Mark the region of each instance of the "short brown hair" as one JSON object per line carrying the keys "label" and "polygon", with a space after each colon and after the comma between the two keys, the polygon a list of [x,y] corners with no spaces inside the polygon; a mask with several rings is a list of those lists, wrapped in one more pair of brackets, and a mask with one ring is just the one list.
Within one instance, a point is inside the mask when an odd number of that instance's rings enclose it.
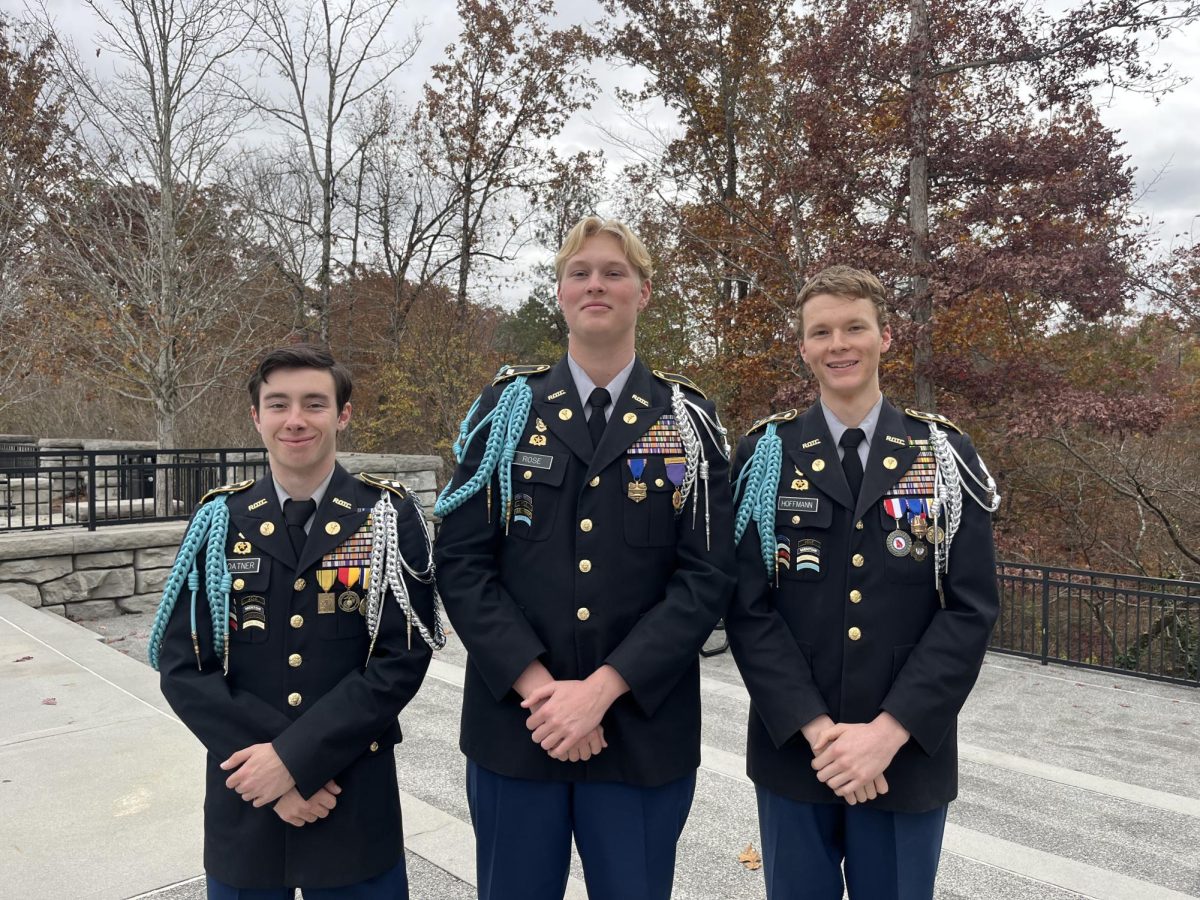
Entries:
{"label": "short brown hair", "polygon": [[833,265],[822,270],[808,280],[800,291],[793,319],[793,324],[798,334],[803,338],[803,308],[806,302],[816,296],[827,294],[851,299],[864,298],[870,300],[875,308],[880,329],[886,326],[889,320],[886,291],[879,279],[868,271],[843,265]]}
{"label": "short brown hair", "polygon": [[352,389],[352,378],[349,371],[336,361],[328,349],[311,344],[302,343],[274,349],[262,359],[247,385],[254,409],[258,411],[261,388],[273,372],[282,369],[301,369],[308,368],[328,371],[334,379],[337,411],[341,412],[350,400]]}
{"label": "short brown hair", "polygon": [[561,282],[566,264],[570,258],[578,252],[586,240],[598,234],[607,234],[615,238],[620,242],[624,255],[637,271],[641,281],[650,281],[653,274],[652,262],[649,254],[641,240],[624,223],[611,219],[602,219],[597,216],[587,216],[575,224],[568,233],[555,258],[556,280]]}

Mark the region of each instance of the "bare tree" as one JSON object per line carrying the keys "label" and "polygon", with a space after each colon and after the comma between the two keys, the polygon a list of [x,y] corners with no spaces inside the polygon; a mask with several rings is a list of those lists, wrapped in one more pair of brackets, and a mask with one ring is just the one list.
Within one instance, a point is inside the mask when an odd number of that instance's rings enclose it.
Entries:
{"label": "bare tree", "polygon": [[284,0],[259,0],[253,11],[252,44],[266,73],[281,78],[285,86],[281,97],[247,95],[260,110],[284,128],[295,141],[306,166],[303,174],[314,182],[321,199],[305,226],[320,245],[320,260],[316,274],[317,337],[325,343],[329,341],[334,242],[336,238],[335,206],[348,198],[339,191],[339,179],[353,174],[364,148],[364,140],[354,141],[343,133],[349,119],[361,105],[369,105],[372,97],[414,55],[420,37],[416,32],[403,43],[388,42],[383,33],[400,0],[311,0],[301,6]]}

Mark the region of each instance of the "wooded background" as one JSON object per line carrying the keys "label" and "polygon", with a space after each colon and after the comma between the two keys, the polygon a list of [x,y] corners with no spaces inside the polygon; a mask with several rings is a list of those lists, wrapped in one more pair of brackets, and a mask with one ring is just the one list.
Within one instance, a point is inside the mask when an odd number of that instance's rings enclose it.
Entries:
{"label": "wooded background", "polygon": [[[654,295],[639,332],[639,353],[655,366],[689,374],[716,400],[733,435],[767,412],[811,402],[815,386],[799,360],[789,323],[798,286],[819,267],[839,261],[875,270],[892,290],[893,348],[884,361],[885,390],[896,403],[941,411],[971,433],[1005,494],[996,529],[1005,558],[1170,577],[1200,578],[1200,244],[1192,234],[1163,243],[1135,210],[1134,175],[1118,134],[1102,124],[1095,97],[1104,89],[1156,94],[1182,85],[1152,59],[1155,42],[1196,22],[1197,2],[1090,1],[1052,15],[1015,0],[599,0],[600,22],[568,25],[549,0],[457,0],[460,35],[416,91],[408,67],[421,39],[398,0],[97,0],[95,47],[73,48],[44,11],[0,18],[0,432],[158,440],[163,448],[255,445],[243,384],[266,348],[300,338],[328,343],[356,374],[352,449],[443,455],[478,388],[504,362],[553,362],[566,345],[549,262],[567,227],[592,210],[630,222],[655,256]],[[597,100],[599,66],[639,67],[643,87],[615,93],[637,128],[606,135],[632,163],[615,167],[602,151],[570,152],[559,139],[566,122]],[[532,259],[525,302],[505,302],[504,274]],[[666,107],[678,124],[665,132],[647,111]]]}

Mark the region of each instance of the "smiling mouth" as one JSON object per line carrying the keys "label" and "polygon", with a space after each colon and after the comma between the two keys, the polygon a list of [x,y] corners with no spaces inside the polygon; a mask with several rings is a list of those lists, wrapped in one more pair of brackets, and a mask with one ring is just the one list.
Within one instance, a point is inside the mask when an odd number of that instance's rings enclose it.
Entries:
{"label": "smiling mouth", "polygon": [[315,436],[307,436],[300,438],[280,438],[281,442],[287,445],[294,446],[298,446],[309,443],[314,440]]}
{"label": "smiling mouth", "polygon": [[846,361],[832,362],[827,364],[828,367],[837,370],[846,370],[852,368],[858,364],[858,360],[848,360]]}

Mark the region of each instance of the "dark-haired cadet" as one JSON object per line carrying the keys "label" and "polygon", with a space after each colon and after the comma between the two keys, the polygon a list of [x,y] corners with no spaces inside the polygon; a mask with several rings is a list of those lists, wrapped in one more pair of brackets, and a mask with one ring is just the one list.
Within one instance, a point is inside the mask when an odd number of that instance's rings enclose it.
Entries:
{"label": "dark-haired cadet", "polygon": [[768,900],[840,900],[846,887],[851,900],[927,900],[932,897],[949,800],[957,793],[956,719],[980,669],[998,606],[990,513],[999,505],[993,484],[968,438],[943,416],[893,407],[880,391],[879,364],[891,341],[883,285],[869,272],[838,265],[817,273],[799,296],[799,352],[819,383],[820,400],[803,413],[791,410],[763,418],[738,445],[736,478],[739,585],[726,621],[730,644],[752,700],[748,741],[748,774],[756,784]]}
{"label": "dark-haired cadet", "polygon": [[351,375],[324,349],[299,344],[267,354],[250,381],[251,416],[268,452],[269,474],[210,492],[194,515],[167,584],[151,638],[150,654],[167,700],[208,751],[204,858],[209,898],[280,900],[302,887],[306,900],[405,900],[409,897],[393,746],[402,739],[397,716],[416,693],[431,659],[431,648],[444,642],[435,600],[428,537],[421,509],[400,483],[367,475],[351,476],[335,461],[337,435],[350,422]]}

